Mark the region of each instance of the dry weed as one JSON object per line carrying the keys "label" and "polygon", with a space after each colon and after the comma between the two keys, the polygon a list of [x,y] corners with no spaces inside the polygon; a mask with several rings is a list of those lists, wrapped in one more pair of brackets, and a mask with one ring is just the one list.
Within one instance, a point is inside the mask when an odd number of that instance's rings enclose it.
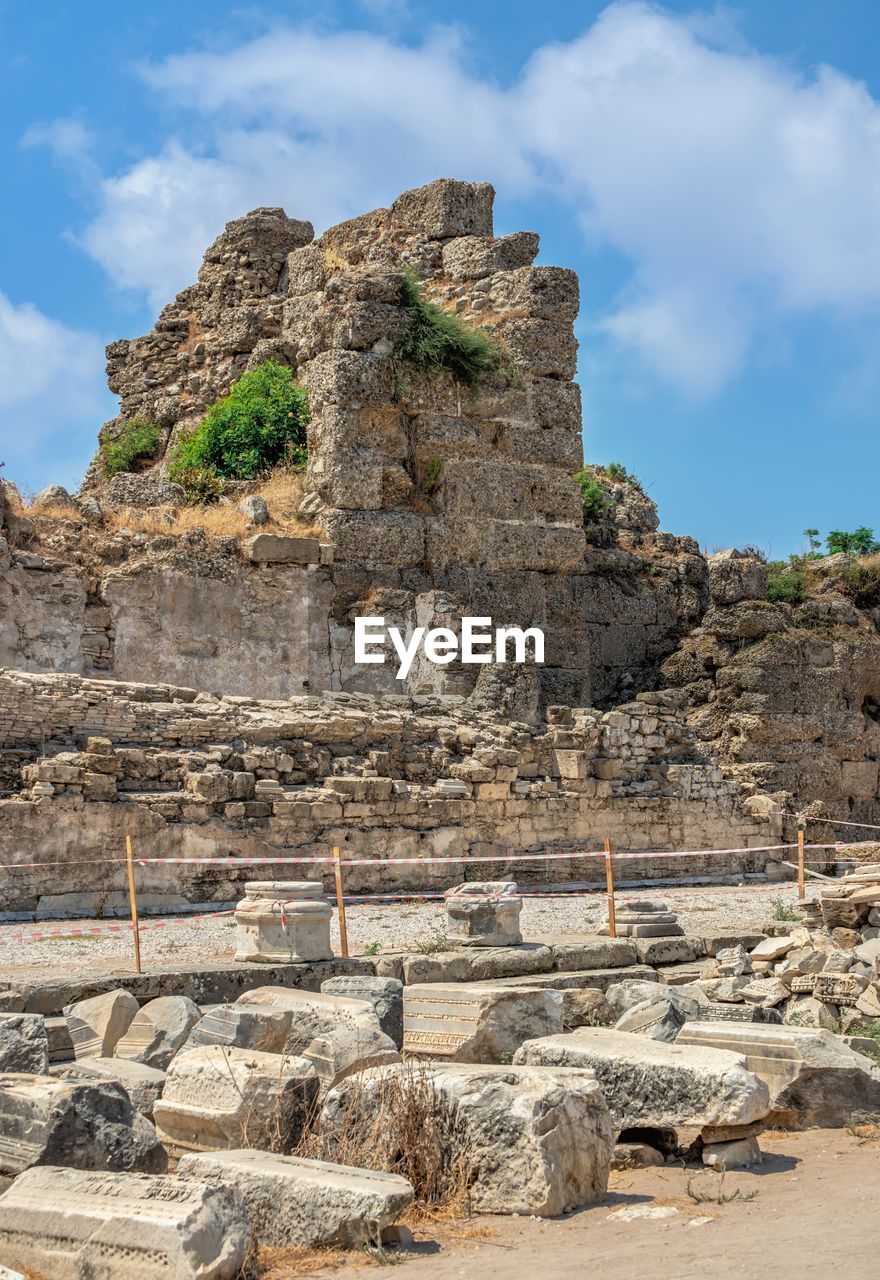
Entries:
{"label": "dry weed", "polygon": [[410,1061],[398,1069],[385,1072],[372,1088],[355,1075],[343,1084],[341,1109],[332,1127],[322,1132],[313,1127],[298,1144],[295,1154],[350,1166],[397,1173],[414,1185],[415,1197],[407,1220],[455,1216],[468,1212],[469,1189],[473,1174],[464,1155],[455,1153],[459,1144],[451,1140],[455,1129],[454,1117],[436,1086],[428,1067]]}

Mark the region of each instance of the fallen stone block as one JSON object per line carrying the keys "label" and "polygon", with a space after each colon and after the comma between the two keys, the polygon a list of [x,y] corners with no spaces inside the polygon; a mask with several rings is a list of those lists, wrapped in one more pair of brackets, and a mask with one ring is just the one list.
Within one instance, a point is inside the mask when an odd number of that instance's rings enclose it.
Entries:
{"label": "fallen stone block", "polygon": [[152,1177],[134,1173],[89,1172],[66,1168],[40,1168],[23,1172],[0,1198],[0,1251],[5,1261],[31,1274],[58,1280],[152,1280],[159,1276],[174,1280],[234,1280],[243,1264],[252,1238],[243,1199],[230,1187],[215,1187],[170,1176]]}
{"label": "fallen stone block", "polygon": [[836,1031],[839,1026],[839,1010],[836,1005],[829,1004],[810,995],[793,995],[787,1004],[783,1017],[783,1023],[801,1028],[815,1028]]}
{"label": "fallen stone block", "polygon": [[185,1046],[186,1050],[209,1045],[223,1045],[271,1053],[282,1053],[285,1049],[293,1015],[290,1010],[244,1003],[216,1006],[205,1013],[191,1030]]}
{"label": "fallen stone block", "polygon": [[659,978],[656,970],[648,966],[635,965],[622,968],[613,968],[591,970],[587,969],[569,972],[563,971],[552,973],[514,977],[495,980],[493,986],[517,988],[526,988],[566,991],[594,989],[603,992],[624,981],[636,981],[657,986]]}
{"label": "fallen stone block", "polygon": [[89,1058],[70,1063],[59,1064],[49,1070],[55,1079],[95,1081],[102,1080],[114,1081],[122,1086],[135,1109],[149,1120],[153,1117],[154,1104],[162,1094],[166,1078],[165,1072],[138,1062],[117,1058]]}
{"label": "fallen stone block", "polygon": [[700,951],[700,940],[686,937],[667,937],[662,938],[636,937],[634,941],[638,961],[643,964],[654,966],[668,964],[691,962],[696,959]]}
{"label": "fallen stone block", "polygon": [[785,1026],[691,1022],[680,1033],[678,1045],[730,1050],[744,1056],[748,1068],[766,1082],[770,1090],[771,1108],[770,1122],[786,1128],[839,1127],[858,1114],[880,1114],[880,1070],[867,1058],[847,1047],[838,1037],[827,1030]]}
{"label": "fallen stone block", "polygon": [[66,1018],[62,1015],[44,1017],[44,1023],[47,1035],[49,1056],[50,1063],[72,1060],[75,1056],[69,1028]]}
{"label": "fallen stone block", "polygon": [[64,1013],[67,1020],[76,1058],[113,1056],[118,1042],[129,1028],[139,1008],[136,998],[125,990],[114,990],[76,1003],[65,1008]]}
{"label": "fallen stone block", "polygon": [[555,959],[555,967],[561,971],[591,970],[624,968],[636,964],[638,959],[634,944],[630,940],[619,938],[613,939],[598,936],[594,938],[575,943],[555,943],[552,948]]}
{"label": "fallen stone block", "polygon": [[36,1165],[55,1165],[79,1168],[157,1173],[165,1170],[168,1159],[150,1123],[134,1109],[123,1087],[115,1082],[67,1082],[47,1076],[9,1073],[0,1077],[0,1173],[15,1175]]}
{"label": "fallen stone block", "polygon": [[702,939],[706,956],[715,957],[719,951],[737,945],[741,945],[754,956],[754,948],[760,945],[765,939],[765,935],[760,932],[749,932],[739,933],[722,930],[704,932]]}
{"label": "fallen stone block", "polygon": [[321,1096],[348,1076],[375,1066],[389,1065],[400,1061],[400,1055],[394,1042],[382,1032],[374,1029],[350,1028],[340,1027],[335,1030],[316,1037],[303,1052],[302,1057],[312,1064],[319,1081]]}
{"label": "fallen stone block", "polygon": [[682,1021],[700,1016],[701,1009],[707,1007],[708,999],[700,987],[692,984],[680,987],[670,987],[650,981],[629,979],[610,985],[605,993],[606,1001],[617,1019],[638,1005],[664,1000],[673,1006],[682,1016]]}
{"label": "fallen stone block", "polygon": [[563,1031],[563,999],[558,991],[493,984],[423,984],[407,987],[404,992],[404,1052],[422,1057],[436,1057],[467,1063],[501,1063],[526,1040]]}
{"label": "fallen stone block", "polygon": [[652,1039],[673,1044],[686,1020],[684,1015],[671,999],[663,998],[640,1002],[629,1009],[620,1017],[614,1025],[615,1030],[643,1036]]}
{"label": "fallen stone block", "polygon": [[47,1073],[49,1064],[49,1046],[44,1020],[40,1015],[19,1013],[0,1013],[0,1072]]}
{"label": "fallen stone block", "polygon": [[268,1006],[274,1009],[290,1011],[292,1017],[284,1052],[294,1055],[301,1053],[316,1036],[340,1026],[381,1029],[374,1007],[359,999],[351,999],[296,989],[274,986],[265,986],[246,993],[236,1003],[249,1005]]}
{"label": "fallen stone block", "polygon": [[740,989],[740,994],[744,1002],[757,1005],[766,1008],[774,1008],[789,998],[790,991],[778,978],[770,977],[761,979],[753,979],[745,986]]}
{"label": "fallen stone block", "polygon": [[311,1063],[296,1057],[215,1045],[186,1050],[171,1062],[162,1098],[154,1105],[154,1118],[159,1136],[172,1154],[248,1147],[286,1152],[296,1145],[315,1108],[318,1095],[318,1080]]}
{"label": "fallen stone block", "polygon": [[617,1142],[613,1150],[611,1164],[612,1169],[623,1170],[637,1168],[661,1166],[665,1164],[665,1157],[659,1150],[645,1143],[635,1142]]}
{"label": "fallen stone block", "polygon": [[784,958],[795,946],[795,939],[789,935],[779,937],[768,937],[752,948],[750,955],[752,962],[759,961],[774,961]]}
{"label": "fallen stone block", "polygon": [[446,1063],[434,1063],[417,1068],[405,1063],[398,1066],[372,1069],[346,1081],[328,1094],[321,1115],[321,1134],[332,1153],[334,1134],[346,1129],[355,1113],[375,1125],[379,1141],[392,1124],[388,1100],[399,1106],[399,1085],[408,1078],[421,1081],[432,1091],[431,1117],[443,1134],[442,1141],[469,1184],[469,1198],[477,1212],[549,1216],[601,1200],[605,1194],[614,1136],[611,1120],[600,1088],[589,1072]]}
{"label": "fallen stone block", "polygon": [[703,1163],[709,1167],[730,1170],[748,1169],[762,1165],[762,1154],[757,1140],[754,1136],[737,1140],[722,1142],[704,1146],[702,1154]]}
{"label": "fallen stone block", "polygon": [[706,1048],[694,1053],[694,1047],[660,1042],[612,1030],[586,1028],[564,1035],[529,1041],[514,1055],[515,1064],[556,1067],[577,1067],[593,1071],[604,1093],[615,1124],[619,1129],[650,1126],[703,1126],[709,1124],[747,1124],[766,1116],[771,1101],[767,1084],[748,1069],[742,1055]]}
{"label": "fallen stone block", "polygon": [[116,1057],[129,1059],[165,1072],[173,1058],[186,1042],[190,1032],[202,1016],[199,1006],[185,996],[167,996],[149,1001],[138,1010],[127,1030],[117,1043],[115,1050]]}
{"label": "fallen stone block", "polygon": [[403,1033],[403,983],[397,979],[359,975],[326,979],[321,985],[321,993],[327,995],[367,1001],[372,1005],[382,1032],[390,1038],[399,1049],[402,1045]]}
{"label": "fallen stone block", "polygon": [[379,1241],[384,1230],[393,1224],[413,1198],[413,1188],[407,1180],[397,1174],[348,1167],[327,1162],[247,1150],[184,1156],[177,1169],[179,1177],[216,1187],[234,1187],[244,1200],[256,1239],[267,1248],[332,1245],[355,1246]]}

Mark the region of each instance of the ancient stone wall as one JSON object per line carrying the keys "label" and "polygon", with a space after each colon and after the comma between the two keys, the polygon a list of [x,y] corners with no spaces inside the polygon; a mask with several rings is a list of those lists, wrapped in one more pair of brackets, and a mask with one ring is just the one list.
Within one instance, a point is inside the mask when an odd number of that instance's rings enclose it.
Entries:
{"label": "ancient stone wall", "polygon": [[[766,792],[778,792],[785,807],[868,823],[880,823],[880,644],[880,611],[855,607],[842,582],[831,572],[808,599],[795,607],[766,600],[767,568],[752,557],[724,553],[709,560],[713,602],[700,624],[664,664],[660,680],[676,688],[687,723],[707,750],[715,754],[729,775]],[[842,837],[845,829],[815,827],[820,838]],[[870,838],[870,832],[854,830],[848,838]]]}
{"label": "ancient stone wall", "polygon": [[[236,856],[297,858],[284,875],[328,878],[327,867],[311,863],[337,845],[349,853],[382,859],[382,865],[350,869],[346,882],[352,890],[453,883],[465,874],[460,864],[394,865],[398,859],[473,853],[496,859],[479,868],[528,880],[598,880],[597,864],[562,858],[550,863],[506,863],[509,852],[599,850],[606,835],[622,850],[765,844],[775,828],[773,814],[755,817],[717,767],[694,750],[674,712],[652,695],[609,713],[558,708],[547,725],[531,726],[484,713],[456,698],[393,699],[344,694],[264,703],[176,688],[8,672],[0,673],[0,749],[32,753],[17,796],[0,802],[0,862],[57,861],[49,883],[43,870],[9,872],[3,879],[2,910],[47,913],[68,907],[111,913],[124,907],[123,866],[88,860],[119,857],[128,833],[143,857],[222,857],[222,867],[155,867],[138,872],[146,907],[229,900],[255,872],[235,865]],[[677,867],[656,859],[633,863],[632,875],[675,874]],[[719,866],[708,857],[696,870],[716,874]]]}

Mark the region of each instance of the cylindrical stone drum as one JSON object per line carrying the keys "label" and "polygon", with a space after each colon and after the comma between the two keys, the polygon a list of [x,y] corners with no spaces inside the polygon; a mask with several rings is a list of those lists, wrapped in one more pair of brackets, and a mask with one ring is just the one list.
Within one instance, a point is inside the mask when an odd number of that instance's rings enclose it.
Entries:
{"label": "cylindrical stone drum", "polygon": [[332,958],[330,935],[331,907],[323,898],[323,885],[319,882],[279,882],[268,881],[245,883],[245,896],[236,907],[237,943],[235,960],[256,963],[301,962]]}

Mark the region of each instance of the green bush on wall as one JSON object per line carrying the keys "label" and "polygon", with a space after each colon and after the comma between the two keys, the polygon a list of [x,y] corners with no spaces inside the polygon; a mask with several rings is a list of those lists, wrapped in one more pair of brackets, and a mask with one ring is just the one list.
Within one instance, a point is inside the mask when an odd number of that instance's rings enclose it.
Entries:
{"label": "green bush on wall", "polygon": [[124,423],[116,437],[102,442],[99,451],[100,461],[105,473],[109,477],[124,472],[131,472],[139,462],[154,458],[158,454],[161,443],[161,434],[158,426],[153,422],[141,417],[135,417]]}
{"label": "green bush on wall", "polygon": [[604,484],[595,474],[585,467],[575,473],[574,478],[578,485],[581,493],[583,513],[583,521],[585,526],[591,525],[601,518],[602,514],[612,506],[612,501]]}
{"label": "green bush on wall", "polygon": [[294,381],[292,370],[271,360],[239,377],[226,396],[211,406],[200,425],[176,447],[169,469],[169,476],[197,498],[215,497],[225,480],[254,480],[282,464],[300,468],[305,465],[307,454],[306,428],[309,420],[308,397],[305,389]]}
{"label": "green bush on wall", "polygon": [[401,287],[401,303],[409,315],[406,332],[396,345],[395,355],[432,373],[448,372],[469,385],[477,385],[493,375],[503,371],[505,361],[499,345],[487,330],[468,325],[455,314],[441,308],[424,298],[419,280],[411,270],[406,270]]}

